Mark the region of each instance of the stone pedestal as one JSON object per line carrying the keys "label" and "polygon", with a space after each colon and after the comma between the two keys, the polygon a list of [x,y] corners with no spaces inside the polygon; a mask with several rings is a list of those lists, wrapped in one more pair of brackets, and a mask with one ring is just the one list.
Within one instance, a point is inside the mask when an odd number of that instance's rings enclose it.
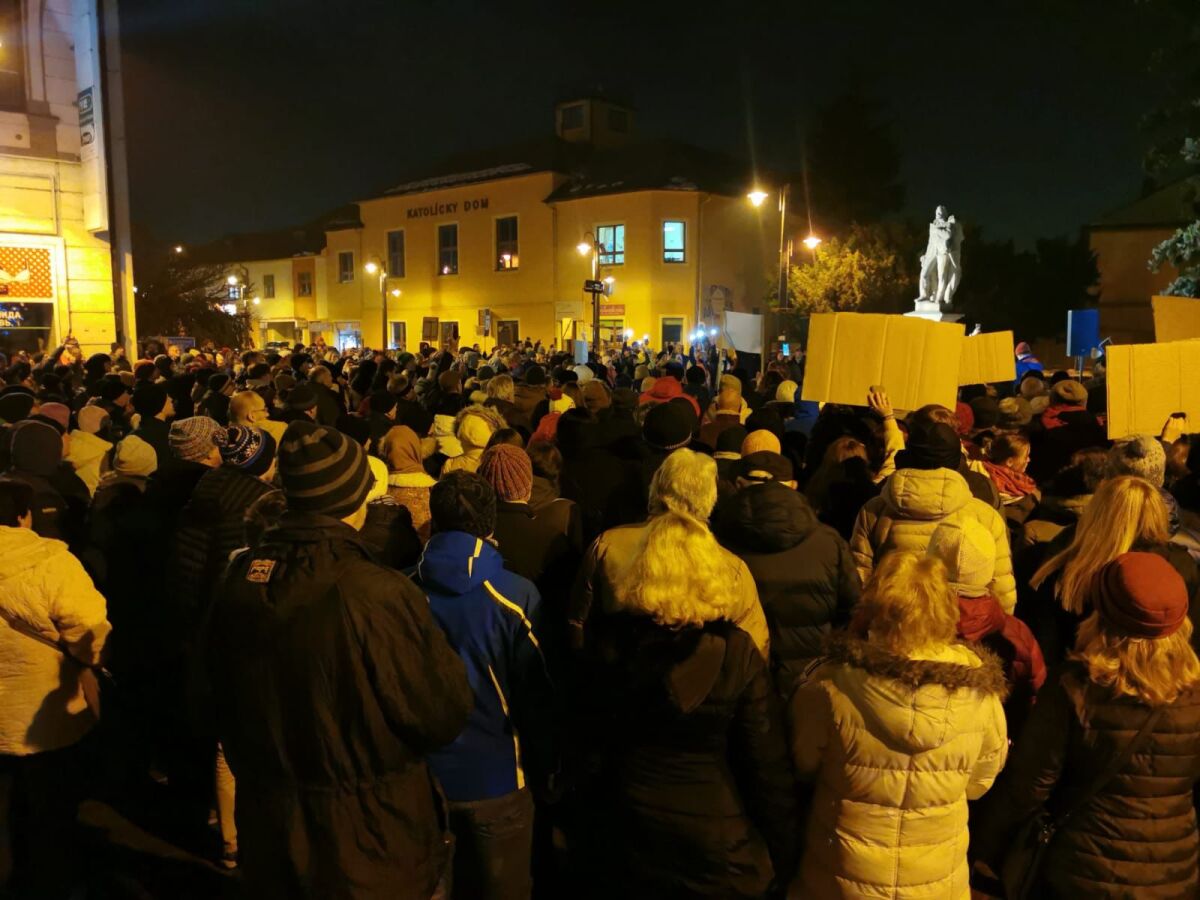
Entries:
{"label": "stone pedestal", "polygon": [[954,323],[960,321],[965,317],[961,314],[953,313],[942,309],[936,301],[919,299],[915,303],[914,311],[903,314],[912,317],[917,317],[936,322],[943,322]]}

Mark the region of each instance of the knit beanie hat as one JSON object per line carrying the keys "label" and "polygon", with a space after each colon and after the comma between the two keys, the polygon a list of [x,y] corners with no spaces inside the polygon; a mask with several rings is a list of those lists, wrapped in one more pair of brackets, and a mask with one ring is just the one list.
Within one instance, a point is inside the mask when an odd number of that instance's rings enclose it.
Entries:
{"label": "knit beanie hat", "polygon": [[524,375],[524,380],[527,385],[535,386],[545,384],[545,372],[543,368],[537,365],[533,365],[526,369]]}
{"label": "knit beanie hat", "polygon": [[741,455],[745,457],[758,452],[766,451],[778,454],[782,453],[781,443],[778,437],[773,433],[764,429],[750,431],[741,446]]}
{"label": "knit beanie hat", "polygon": [[778,402],[794,403],[798,387],[797,383],[791,380],[783,380],[777,388],[774,399]]}
{"label": "knit beanie hat", "polygon": [[96,434],[104,428],[105,423],[109,418],[108,412],[101,407],[92,405],[82,407],[77,414],[78,430],[91,434]]}
{"label": "knit beanie hat", "polygon": [[223,463],[255,476],[260,476],[268,471],[275,455],[275,441],[269,434],[251,426],[232,425],[227,428],[225,441],[220,450]]}
{"label": "knit beanie hat", "polygon": [[11,431],[10,457],[12,468],[45,477],[53,475],[63,455],[63,438],[54,426],[47,422],[32,420],[25,420],[14,426]]}
{"label": "knit beanie hat", "polygon": [[739,477],[755,482],[778,481],[791,481],[795,478],[793,465],[790,460],[778,453],[764,450],[744,455],[738,467],[738,473]]}
{"label": "knit beanie hat", "polygon": [[734,425],[721,430],[715,442],[714,451],[718,453],[733,453],[741,456],[741,447],[748,434],[747,430],[742,425]]}
{"label": "knit beanie hat", "polygon": [[64,433],[69,429],[70,415],[70,410],[65,404],[54,402],[50,402],[41,404],[39,411],[39,415],[51,420],[58,425]]}
{"label": "knit beanie hat", "polygon": [[690,443],[696,422],[696,416],[688,406],[679,403],[667,402],[653,407],[646,416],[642,428],[642,437],[647,444],[656,449],[670,451],[686,446]]}
{"label": "knit beanie hat", "polygon": [[498,500],[505,502],[525,502],[531,497],[533,482],[532,463],[525,450],[509,444],[500,444],[487,449],[481,459],[478,472],[495,490]]}
{"label": "knit beanie hat", "polygon": [[164,409],[168,396],[164,387],[158,383],[143,382],[136,387],[132,394],[132,406],[137,413],[144,417],[154,417]]}
{"label": "knit beanie hat", "polygon": [[940,559],[946,566],[949,581],[960,597],[977,598],[986,595],[994,578],[996,555],[995,542],[989,531],[980,523],[972,519],[967,519],[957,524],[944,523],[935,528],[926,549],[926,555]]}
{"label": "knit beanie hat", "polygon": [[147,442],[135,435],[129,435],[117,444],[113,457],[113,470],[121,475],[147,477],[157,470],[157,455],[153,447]]}
{"label": "knit beanie hat", "polygon": [[206,416],[195,416],[184,419],[177,419],[171,424],[168,439],[169,446],[174,456],[182,461],[199,462],[207,458],[214,446],[220,447],[226,439],[225,429],[215,420]]}
{"label": "knit beanie hat", "polygon": [[1166,454],[1160,441],[1148,435],[1137,435],[1115,444],[1109,452],[1107,460],[1107,476],[1131,475],[1140,477],[1156,487],[1161,488],[1165,482]]}
{"label": "knit beanie hat", "polygon": [[317,400],[314,388],[306,383],[300,383],[289,392],[286,401],[287,408],[294,411],[306,411],[317,407]]}
{"label": "knit beanie hat", "polygon": [[222,372],[217,372],[209,376],[207,382],[207,389],[215,394],[223,391],[230,381],[229,375]]}
{"label": "knit beanie hat", "polygon": [[1033,413],[1029,401],[1021,397],[1008,397],[1000,401],[998,405],[998,425],[1005,428],[1014,428],[1026,426],[1032,421]]}
{"label": "knit beanie hat", "polygon": [[989,396],[981,396],[972,400],[970,406],[974,419],[974,428],[979,429],[993,428],[999,420],[999,406],[996,400]]}
{"label": "knit beanie hat", "polygon": [[106,379],[100,383],[99,395],[102,400],[107,402],[114,403],[123,395],[129,393],[129,388],[119,379]]}
{"label": "knit beanie hat", "polygon": [[906,448],[896,454],[895,464],[898,469],[908,469],[931,470],[941,468],[958,470],[962,457],[962,448],[958,435],[950,425],[936,422],[920,422],[911,428]]}
{"label": "knit beanie hat", "polygon": [[365,451],[360,445],[334,429],[302,419],[290,423],[281,440],[279,450],[279,474],[289,510],[320,514],[339,519],[355,513],[367,498],[373,481]]}
{"label": "knit beanie hat", "polygon": [[36,401],[32,392],[20,391],[9,391],[0,396],[0,421],[11,424],[26,418],[31,413]]}
{"label": "knit beanie hat", "polygon": [[1159,555],[1147,552],[1128,552],[1106,565],[1098,574],[1093,584],[1092,596],[1095,607],[1106,627],[1120,635],[1136,638],[1164,638],[1176,632],[1188,616],[1189,598],[1185,582],[1172,565]]}
{"label": "knit beanie hat", "polygon": [[436,532],[461,531],[479,538],[486,538],[494,533],[496,521],[496,493],[489,483],[479,474],[460,470],[456,470],[444,476],[430,491],[431,516]]}

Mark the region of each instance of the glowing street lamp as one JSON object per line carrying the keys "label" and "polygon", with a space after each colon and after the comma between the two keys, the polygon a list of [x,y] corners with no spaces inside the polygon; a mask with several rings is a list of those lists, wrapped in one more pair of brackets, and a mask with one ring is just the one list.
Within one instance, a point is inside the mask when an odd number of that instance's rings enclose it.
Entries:
{"label": "glowing street lamp", "polygon": [[173,252],[178,255],[184,253],[184,247],[181,245],[174,245]]}
{"label": "glowing street lamp", "polygon": [[392,297],[397,298],[401,295],[402,291],[397,288],[393,288],[390,292]]}
{"label": "glowing street lamp", "polygon": [[235,275],[232,274],[227,277],[226,282],[229,286],[236,286],[239,282],[239,278]]}
{"label": "glowing street lamp", "polygon": [[586,241],[582,241],[576,245],[576,249],[581,256],[586,256],[592,252],[592,244]]}
{"label": "glowing street lamp", "polygon": [[388,329],[389,325],[388,304],[387,273],[379,259],[369,259],[364,265],[364,271],[369,275],[378,277],[381,302],[381,341],[383,350],[386,351],[389,347]]}
{"label": "glowing street lamp", "polygon": [[757,208],[761,206],[769,195],[768,193],[759,189],[755,189],[747,194],[747,197],[753,206]]}
{"label": "glowing street lamp", "polygon": [[365,264],[364,269],[367,274],[372,275],[376,275],[380,269],[379,265],[375,261],[370,261]]}
{"label": "glowing street lamp", "polygon": [[604,283],[610,286],[615,283],[615,277],[610,275],[604,278]]}
{"label": "glowing street lamp", "polygon": [[810,251],[815,251],[816,247],[822,243],[822,239],[812,234],[811,234],[801,241]]}

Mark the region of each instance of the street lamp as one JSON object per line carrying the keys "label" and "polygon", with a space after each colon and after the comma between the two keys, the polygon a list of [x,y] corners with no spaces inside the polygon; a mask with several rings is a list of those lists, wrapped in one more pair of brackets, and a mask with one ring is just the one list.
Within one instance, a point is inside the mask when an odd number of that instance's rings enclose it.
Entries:
{"label": "street lamp", "polygon": [[767,192],[763,191],[759,189],[755,189],[748,193],[747,197],[753,206],[757,208],[761,206],[768,196]]}
{"label": "street lamp", "polygon": [[184,247],[181,245],[174,245],[173,252],[177,255],[181,255],[184,251]]}
{"label": "street lamp", "polygon": [[822,239],[810,233],[802,242],[810,251],[815,251],[816,247],[822,243]]}
{"label": "street lamp", "polygon": [[[598,274],[600,254],[605,250],[604,245],[597,241],[594,232],[588,231],[583,239],[575,246],[581,256],[591,255],[591,281],[596,281]],[[601,294],[592,290],[592,304],[593,350],[598,354],[600,350],[600,335],[599,331],[600,309],[599,298]],[[606,285],[611,285],[615,280],[611,275],[604,279]]]}
{"label": "street lamp", "polygon": [[377,275],[378,279],[381,301],[381,333],[382,347],[385,353],[390,346],[388,331],[389,322],[388,305],[387,274],[381,260],[376,257],[368,260],[363,267],[367,275]]}

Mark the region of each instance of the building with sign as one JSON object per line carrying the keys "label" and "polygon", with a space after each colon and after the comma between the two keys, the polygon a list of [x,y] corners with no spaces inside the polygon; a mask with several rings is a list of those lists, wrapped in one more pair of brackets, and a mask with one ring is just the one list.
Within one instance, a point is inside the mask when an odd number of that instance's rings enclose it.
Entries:
{"label": "building with sign", "polygon": [[[746,193],[758,185],[748,165],[720,154],[675,141],[636,141],[633,136],[633,110],[606,99],[587,98],[560,103],[555,110],[556,134],[541,140],[450,159],[355,205],[358,213],[330,220],[314,264],[325,280],[310,317],[297,304],[268,316],[264,298],[259,305],[260,335],[284,333],[270,327],[274,315],[310,323],[293,333],[313,340],[315,319],[327,344],[415,347],[419,341],[478,343],[485,347],[532,338],[563,346],[566,339],[592,339],[592,298],[583,284],[594,277],[605,282],[607,294],[599,296],[601,337],[648,336],[655,345],[685,339],[699,325],[718,325],[724,308],[749,312],[763,308],[776,271],[780,221],[774,204],[754,207]],[[255,275],[267,262],[233,258]],[[286,258],[270,262],[286,269]]]}
{"label": "building with sign", "polygon": [[49,348],[73,335],[86,353],[109,349],[113,340],[133,341],[135,334],[117,25],[114,0],[0,0],[0,352]]}

